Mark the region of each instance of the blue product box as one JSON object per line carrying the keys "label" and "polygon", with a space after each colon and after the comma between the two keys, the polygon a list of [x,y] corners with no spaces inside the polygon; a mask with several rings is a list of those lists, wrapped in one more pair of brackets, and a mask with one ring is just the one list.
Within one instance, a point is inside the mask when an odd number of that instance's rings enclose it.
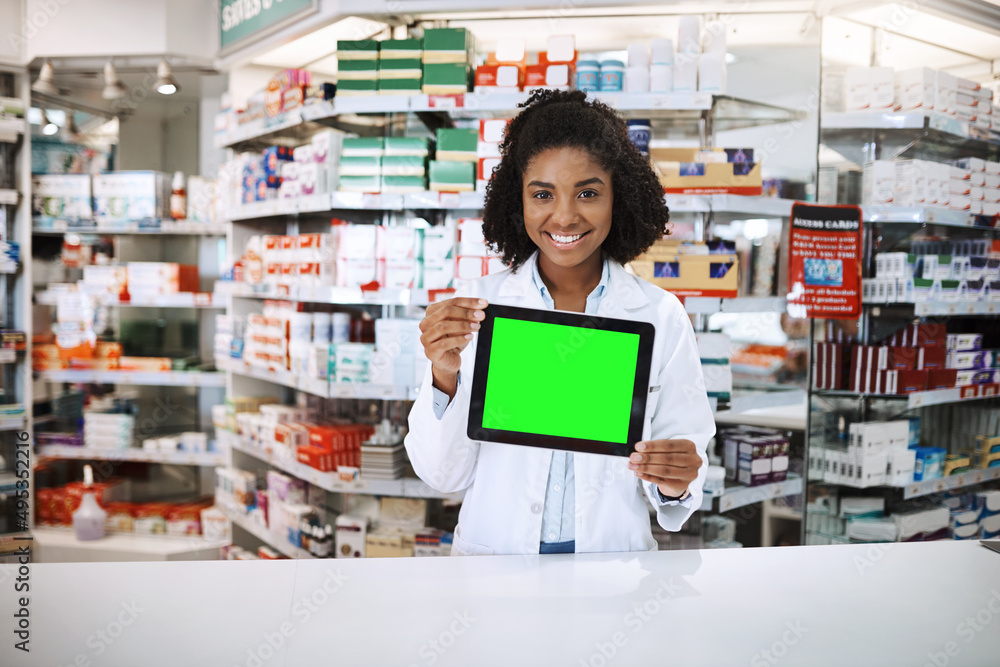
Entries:
{"label": "blue product box", "polygon": [[943,477],[943,468],[946,455],[946,450],[942,448],[930,447],[915,447],[916,456],[913,481],[921,481]]}
{"label": "blue product box", "polygon": [[292,151],[289,147],[283,146],[272,146],[265,149],[262,154],[263,170],[264,176],[268,178],[273,177],[278,178],[280,175],[281,164],[284,162],[292,161]]}

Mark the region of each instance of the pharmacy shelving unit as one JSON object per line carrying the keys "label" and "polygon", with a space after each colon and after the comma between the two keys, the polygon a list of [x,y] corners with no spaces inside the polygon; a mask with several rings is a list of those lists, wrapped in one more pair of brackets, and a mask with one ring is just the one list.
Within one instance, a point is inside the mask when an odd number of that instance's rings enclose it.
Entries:
{"label": "pharmacy shelving unit", "polygon": [[[336,98],[269,119],[247,123],[215,138],[216,146],[236,151],[302,142],[322,127],[333,127],[366,135],[391,131],[387,128],[410,127],[415,116],[415,134],[436,126],[448,126],[482,118],[513,117],[526,94],[468,94],[445,96],[401,96]],[[337,192],[233,206],[229,236],[230,260],[236,260],[249,235],[322,231],[332,215],[356,222],[390,224],[411,214],[438,223],[478,214],[483,205],[483,192],[424,192],[401,194]],[[705,94],[601,94],[599,98],[629,116],[689,123],[705,146],[716,131],[799,119],[800,112],[730,97]],[[227,373],[227,390],[236,396],[280,392],[289,401],[296,392],[333,401],[334,406],[350,400],[378,406],[380,413],[403,417],[418,388],[334,383],[253,367],[240,360],[219,360],[219,368]],[[355,288],[280,288],[219,282],[215,294],[229,297],[228,315],[239,317],[261,310],[260,299],[275,298],[361,309],[376,317],[391,317],[431,303],[438,296],[422,289],[365,291]],[[665,195],[665,201],[674,215],[697,220],[696,235],[702,239],[710,222],[752,218],[788,218],[793,202],[789,200],[719,194],[711,195]],[[230,447],[236,464],[259,466],[263,462],[334,493],[354,492],[423,497],[439,497],[418,480],[369,481],[366,488],[349,484],[294,462],[281,460],[238,441]],[[801,404],[806,393],[800,387],[754,387],[736,393],[728,405],[712,407],[733,413],[777,405]],[[707,316],[719,312],[785,312],[783,297],[727,299],[690,299],[687,311],[707,323]],[[724,511],[750,503],[801,493],[801,479],[762,488],[733,487],[718,501],[707,500],[704,508]],[[260,526],[243,526],[247,531],[260,530]]]}
{"label": "pharmacy shelving unit", "polygon": [[[25,352],[2,350],[0,403],[24,405],[22,416],[12,415],[4,419],[0,434],[0,510],[0,540],[22,537],[32,524],[31,508],[27,498],[18,498],[22,492],[17,482],[33,487],[33,479],[23,456],[19,460],[16,453],[18,442],[25,442],[19,435],[32,430],[31,416],[27,409],[32,403],[32,386],[30,373],[31,287],[29,276],[31,245],[30,227],[31,176],[30,171],[31,137],[26,117],[30,102],[30,80],[26,69],[0,64],[0,97],[20,99],[24,114],[0,112],[0,241],[18,244],[20,249],[19,265],[0,270],[0,328],[24,331],[28,338]],[[29,478],[23,480],[26,471]]]}
{"label": "pharmacy shelving unit", "polygon": [[[200,292],[137,297],[125,302],[97,297],[97,306],[108,309],[108,322],[119,337],[124,325],[162,332],[162,349],[157,348],[147,333],[135,337],[146,348],[133,354],[147,356],[197,355],[201,360],[211,362],[215,315],[226,308],[226,299],[210,292],[220,270],[219,258],[224,252],[228,224],[152,218],[114,221],[37,217],[29,223],[32,235],[51,243],[46,237],[76,235],[87,241],[93,237],[108,237],[113,241],[115,261],[172,261],[199,265]],[[200,370],[145,372],[122,370],[103,371],[71,369],[36,372],[36,409],[43,409],[47,402],[68,388],[80,385],[106,385],[138,399],[137,431],[132,448],[120,450],[104,450],[85,447],[44,445],[36,447],[36,459],[104,462],[94,469],[116,474],[137,463],[147,463],[153,468],[171,466],[161,474],[191,495],[211,495],[214,482],[213,467],[224,464],[228,456],[222,452],[152,452],[143,450],[141,440],[163,434],[211,430],[211,407],[223,400],[226,375],[203,364]],[[173,545],[153,541],[149,557],[218,557],[217,547]],[[57,309],[61,292],[50,289],[40,278],[33,296],[37,321],[46,321]],[[79,278],[79,271],[65,270],[66,283]],[[115,536],[124,542],[117,547],[128,552],[130,536]],[[56,420],[47,415],[39,421],[51,424]],[[164,548],[164,553],[157,556],[156,544]],[[151,473],[158,480],[160,472]]]}
{"label": "pharmacy shelving unit", "polygon": [[[821,117],[821,143],[859,167],[869,160],[902,158],[923,159],[941,162],[962,157],[1000,158],[1000,134],[933,113],[824,113]],[[838,426],[830,421],[843,417],[848,423],[920,416],[923,429],[931,428],[941,411],[973,406],[992,409],[1000,407],[1000,385],[980,385],[893,395],[814,389],[810,378],[807,436],[807,458],[811,448],[839,445],[830,435]],[[925,238],[971,239],[1000,239],[1000,232],[988,217],[937,207],[863,206],[862,270],[865,277],[874,277],[875,257],[879,252],[908,251],[910,243]],[[914,303],[864,303],[858,325],[857,341],[872,345],[906,325],[916,321],[946,323],[953,330],[996,335],[1000,301],[929,301]],[[932,494],[961,489],[971,491],[1000,488],[1000,468],[990,468],[902,485],[860,489],[837,485],[840,495],[881,495],[892,508],[907,507],[904,501],[933,502]],[[803,543],[818,544],[848,542],[844,535],[831,535],[814,527],[825,510],[806,502]],[[832,484],[810,478],[807,465],[805,484],[807,499]]]}

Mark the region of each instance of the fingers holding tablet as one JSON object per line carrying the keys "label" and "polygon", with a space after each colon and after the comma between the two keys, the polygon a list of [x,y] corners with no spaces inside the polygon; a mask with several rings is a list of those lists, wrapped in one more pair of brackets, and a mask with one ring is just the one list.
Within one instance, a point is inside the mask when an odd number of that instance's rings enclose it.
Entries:
{"label": "fingers holding tablet", "polygon": [[693,442],[685,439],[664,439],[637,443],[636,452],[630,455],[628,465],[640,479],[658,484],[665,496],[680,496],[696,478],[702,464],[702,460]]}
{"label": "fingers holding tablet", "polygon": [[461,366],[460,352],[468,346],[473,336],[480,328],[480,323],[485,317],[483,310],[487,304],[486,300],[474,298],[453,298],[429,306],[424,317],[419,326],[421,333],[420,341],[431,364],[436,387],[453,397],[457,382],[456,375]]}

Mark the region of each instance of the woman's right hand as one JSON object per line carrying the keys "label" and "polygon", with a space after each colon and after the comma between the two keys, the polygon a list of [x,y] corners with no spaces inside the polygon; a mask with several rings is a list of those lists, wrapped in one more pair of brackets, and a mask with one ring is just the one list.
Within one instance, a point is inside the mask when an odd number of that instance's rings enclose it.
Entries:
{"label": "woman's right hand", "polygon": [[461,366],[460,354],[470,343],[474,335],[480,328],[480,323],[485,317],[484,309],[488,302],[484,299],[472,298],[452,298],[429,306],[424,317],[419,326],[421,333],[420,340],[426,356],[432,364],[432,374],[435,387],[453,398],[457,389],[457,374]]}

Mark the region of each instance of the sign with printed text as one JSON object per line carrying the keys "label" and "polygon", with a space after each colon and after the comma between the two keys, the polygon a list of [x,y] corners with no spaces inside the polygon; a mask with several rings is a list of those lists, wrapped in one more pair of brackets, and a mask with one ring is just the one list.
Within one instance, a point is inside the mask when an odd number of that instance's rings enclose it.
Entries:
{"label": "sign with printed text", "polygon": [[220,42],[220,49],[225,50],[234,44],[252,37],[258,38],[281,27],[304,14],[316,11],[316,0],[219,0]]}
{"label": "sign with printed text", "polygon": [[824,206],[796,203],[792,207],[789,246],[788,294],[787,298],[788,312],[792,317],[842,319],[857,318],[861,315],[862,277],[861,263],[862,247],[862,214],[859,206]]}

